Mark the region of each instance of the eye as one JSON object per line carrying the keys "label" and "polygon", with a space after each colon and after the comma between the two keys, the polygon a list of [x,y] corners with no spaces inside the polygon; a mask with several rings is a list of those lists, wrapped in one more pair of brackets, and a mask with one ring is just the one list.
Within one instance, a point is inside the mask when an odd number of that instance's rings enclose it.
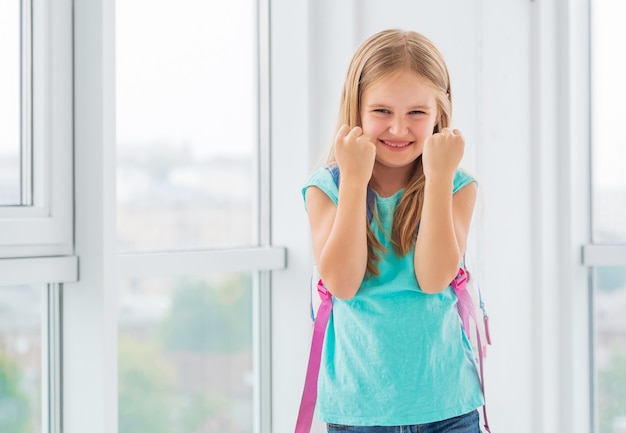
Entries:
{"label": "eye", "polygon": [[380,108],[372,110],[377,113],[386,114],[390,114],[390,111],[387,109]]}
{"label": "eye", "polygon": [[418,110],[414,110],[408,113],[411,115],[418,115],[427,114],[424,111]]}

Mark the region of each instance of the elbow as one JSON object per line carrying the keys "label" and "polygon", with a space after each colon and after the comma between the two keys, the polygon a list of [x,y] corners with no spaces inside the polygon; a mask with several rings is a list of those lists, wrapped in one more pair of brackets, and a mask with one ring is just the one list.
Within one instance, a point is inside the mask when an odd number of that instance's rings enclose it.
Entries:
{"label": "elbow", "polygon": [[332,279],[326,280],[322,277],[325,286],[334,297],[341,300],[351,300],[355,296],[359,289],[360,285],[352,281],[343,281],[336,279]]}
{"label": "elbow", "polygon": [[335,266],[334,262],[328,264],[322,261],[318,266],[318,271],[327,289],[335,298],[347,301],[355,297],[365,277],[365,267],[349,266],[345,266],[339,267]]}
{"label": "elbow", "polygon": [[430,275],[425,273],[420,273],[416,272],[416,277],[418,285],[422,292],[429,294],[436,294],[441,292],[451,285],[458,272],[458,265],[454,267],[451,266],[449,271],[439,273]]}
{"label": "elbow", "polygon": [[357,290],[351,291],[337,291],[333,292],[333,291],[329,289],[335,298],[346,301],[350,300],[354,298],[358,290],[358,287]]}
{"label": "elbow", "polygon": [[334,297],[343,300],[350,300],[355,296],[359,289],[362,282],[362,278],[360,279],[356,278],[348,273],[344,272],[334,272],[330,270],[324,269],[321,266],[318,270],[325,286]]}
{"label": "elbow", "polygon": [[432,284],[434,283],[426,284],[420,284],[418,279],[418,284],[421,290],[425,293],[431,295],[433,295],[441,292],[447,288],[449,284]]}

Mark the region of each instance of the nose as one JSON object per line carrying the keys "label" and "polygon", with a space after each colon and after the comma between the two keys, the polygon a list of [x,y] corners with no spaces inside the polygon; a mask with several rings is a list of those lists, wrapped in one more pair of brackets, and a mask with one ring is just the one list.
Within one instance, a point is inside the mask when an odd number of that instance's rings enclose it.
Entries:
{"label": "nose", "polygon": [[406,135],[408,131],[408,125],[404,116],[396,116],[391,119],[389,127],[389,132],[394,135],[401,137]]}

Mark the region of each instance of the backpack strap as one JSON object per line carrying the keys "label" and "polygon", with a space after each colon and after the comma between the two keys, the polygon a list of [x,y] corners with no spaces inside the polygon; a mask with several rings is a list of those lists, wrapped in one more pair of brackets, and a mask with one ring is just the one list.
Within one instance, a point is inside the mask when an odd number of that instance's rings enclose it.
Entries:
{"label": "backpack strap", "polygon": [[311,428],[317,397],[317,391],[318,377],[320,366],[322,349],[328,321],[332,310],[332,295],[326,288],[320,278],[317,286],[322,302],[315,317],[313,333],[306,375],[305,383],[296,424],[295,433],[309,433]]}
{"label": "backpack strap", "polygon": [[[458,299],[457,307],[466,335],[470,338],[470,317],[476,325],[476,337],[478,349],[479,369],[481,389],[485,402],[483,406],[483,417],[485,430],[490,433],[490,429],[487,416],[486,403],[484,373],[484,359],[485,355],[477,319],[473,302],[467,288],[467,283],[470,277],[468,272],[461,267],[457,275],[451,284]],[[488,316],[484,308],[484,304],[479,290],[480,305],[483,312],[483,317],[485,333],[487,344],[491,344],[491,342],[488,325]]]}

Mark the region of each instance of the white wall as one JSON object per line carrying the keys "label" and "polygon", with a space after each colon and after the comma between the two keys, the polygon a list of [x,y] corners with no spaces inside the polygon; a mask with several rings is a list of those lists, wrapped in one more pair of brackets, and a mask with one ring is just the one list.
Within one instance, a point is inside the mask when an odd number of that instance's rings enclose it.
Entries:
{"label": "white wall", "polygon": [[580,246],[587,240],[588,205],[587,201],[586,138],[586,15],[585,2],[561,0],[532,1],[446,0],[435,2],[399,0],[314,1],[277,0],[272,2],[272,57],[273,243],[289,248],[288,269],[274,273],[272,294],[273,432],[293,431],[308,353],[310,326],[307,316],[307,285],[311,261],[307,226],[299,189],[326,149],[333,133],[340,89],[349,58],[359,42],[374,32],[391,26],[423,32],[439,46],[447,60],[452,78],[455,126],[462,130],[467,140],[464,166],[477,176],[481,187],[481,204],[475,218],[468,260],[480,280],[490,315],[493,344],[488,353],[486,379],[489,416],[493,432],[580,432],[589,430],[588,335],[586,270],[579,261]]}

